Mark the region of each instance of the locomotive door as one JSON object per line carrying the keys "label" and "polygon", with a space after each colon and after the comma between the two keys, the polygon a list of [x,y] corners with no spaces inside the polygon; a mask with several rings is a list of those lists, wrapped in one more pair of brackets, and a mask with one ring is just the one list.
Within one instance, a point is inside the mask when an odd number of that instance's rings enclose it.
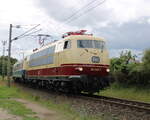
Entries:
{"label": "locomotive door", "polygon": [[62,62],[61,53],[62,55],[63,47],[63,42],[59,42],[57,45],[56,54],[56,66],[58,66],[56,69],[56,74],[59,75],[59,70],[60,72],[59,68]]}

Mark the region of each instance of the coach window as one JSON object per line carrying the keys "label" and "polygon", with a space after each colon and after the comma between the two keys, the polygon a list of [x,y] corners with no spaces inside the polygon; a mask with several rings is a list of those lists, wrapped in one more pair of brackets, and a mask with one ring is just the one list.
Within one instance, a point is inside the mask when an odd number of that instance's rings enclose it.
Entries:
{"label": "coach window", "polygon": [[69,39],[68,41],[65,41],[64,45],[64,49],[69,49],[71,47],[71,43]]}

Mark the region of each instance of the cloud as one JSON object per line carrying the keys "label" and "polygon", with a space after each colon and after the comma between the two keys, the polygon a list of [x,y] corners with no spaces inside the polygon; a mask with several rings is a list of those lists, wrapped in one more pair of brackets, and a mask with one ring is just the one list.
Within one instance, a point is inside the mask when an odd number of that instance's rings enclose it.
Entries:
{"label": "cloud", "polygon": [[124,24],[120,26],[115,26],[117,25],[113,24],[111,26],[103,28],[95,28],[95,33],[99,35],[104,36],[107,40],[108,38],[109,48],[116,49],[122,49],[126,48],[131,49],[143,50],[147,48],[150,48],[150,36],[149,32],[150,28],[150,24],[146,23],[146,22],[141,24],[137,21],[133,21]]}
{"label": "cloud", "polygon": [[[109,11],[108,9],[100,8],[96,10],[92,11],[89,10],[89,8],[91,8],[101,2],[103,0],[99,0],[93,4],[92,4],[85,9],[79,10],[88,3],[90,2],[86,0],[84,0],[84,2],[79,1],[79,0],[76,1],[70,0],[71,1],[67,0],[60,1],[56,0],[48,0],[42,1],[38,0],[38,7],[45,10],[46,14],[55,19],[55,20],[60,22],[64,24],[64,23],[73,26],[78,26],[85,27],[85,26],[90,24],[90,25],[94,24],[99,21],[103,21],[109,18]],[[68,20],[67,18],[72,18]],[[89,12],[87,15],[86,12]],[[107,13],[107,16],[104,14]],[[80,13],[79,11],[80,10]]]}
{"label": "cloud", "polygon": [[[67,24],[79,26],[81,26],[83,27],[90,24],[92,26],[93,24],[97,24],[98,22],[102,22],[106,21],[113,22],[116,24],[121,24],[141,18],[141,17],[150,16],[150,6],[149,8],[150,1],[146,0],[145,1],[141,0],[119,0],[121,1],[115,0],[106,0],[106,2],[98,7],[92,10],[88,11],[87,15],[83,13],[90,8],[90,6],[93,7],[103,0],[98,0],[94,2],[89,6],[85,8],[87,9],[82,9],[79,13],[75,15],[72,19],[73,22]],[[82,8],[90,2],[93,0],[85,0],[81,2],[82,1],[76,0],[77,1],[69,0],[60,0],[62,1],[56,0],[43,0],[45,1],[38,0],[37,5],[38,3],[38,6],[44,9],[47,14],[55,19],[56,21],[65,22],[67,18],[77,11]]]}
{"label": "cloud", "polygon": [[[41,23],[41,28],[43,29],[43,33],[52,35],[54,39],[58,39],[58,37],[62,35],[62,33],[69,31],[73,31],[81,29],[86,29],[91,32],[98,36],[102,36],[108,40],[108,44],[110,51],[118,51],[118,52],[123,49],[129,49],[135,51],[141,51],[145,49],[150,47],[150,42],[149,38],[150,38],[149,32],[150,24],[150,6],[149,8],[150,1],[146,0],[119,0],[121,1],[115,0],[106,0],[106,2],[98,7],[92,10],[90,10],[86,13],[89,7],[85,10],[81,10],[78,14],[75,13],[84,6],[93,0],[32,0],[14,0],[12,1],[6,0],[0,3],[0,23],[1,27],[0,28],[1,40],[8,40],[8,29],[10,23],[14,24],[34,24]],[[31,50],[34,48],[39,47],[38,44],[37,38],[26,37],[28,38],[21,39],[13,43],[13,49],[17,51],[22,48],[26,51],[27,50]],[[19,30],[15,29],[13,31],[13,36],[21,34],[28,29]],[[71,20],[71,22],[65,22],[67,18],[73,14],[76,14]],[[98,4],[102,0],[98,0],[93,3],[89,6],[93,7]],[[18,53],[14,52],[13,55],[19,57]],[[116,55],[112,52],[110,53]]]}

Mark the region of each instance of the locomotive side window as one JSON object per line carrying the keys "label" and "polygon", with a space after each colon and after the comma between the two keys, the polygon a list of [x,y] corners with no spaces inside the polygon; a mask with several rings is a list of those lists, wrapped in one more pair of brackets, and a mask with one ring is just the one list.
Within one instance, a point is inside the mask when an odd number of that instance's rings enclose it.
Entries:
{"label": "locomotive side window", "polygon": [[71,46],[71,41],[69,40],[67,41],[65,41],[64,45],[64,49],[69,49]]}
{"label": "locomotive side window", "polygon": [[33,67],[33,66],[37,66],[49,64],[53,64],[53,54],[52,56],[53,52],[54,54],[55,46],[54,46],[47,48],[39,52],[32,54],[30,57],[29,65]]}

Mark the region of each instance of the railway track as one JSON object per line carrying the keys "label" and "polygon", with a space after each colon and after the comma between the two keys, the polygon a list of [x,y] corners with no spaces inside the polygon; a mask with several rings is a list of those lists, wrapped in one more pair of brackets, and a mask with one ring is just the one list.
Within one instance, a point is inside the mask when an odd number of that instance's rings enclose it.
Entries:
{"label": "railway track", "polygon": [[112,97],[100,96],[94,95],[84,94],[80,94],[80,98],[81,97],[85,99],[88,99],[97,101],[101,101],[105,103],[107,103],[113,105],[119,106],[128,107],[132,109],[136,109],[136,110],[148,112],[150,115],[150,103],[141,102],[137,101],[123,99]]}
{"label": "railway track", "polygon": [[139,102],[137,101],[133,101],[117,98],[102,96],[93,95],[83,94],[67,94],[60,92],[56,92],[50,91],[46,89],[35,89],[21,84],[17,84],[15,83],[14,85],[19,87],[21,88],[25,91],[29,92],[34,96],[38,96],[41,98],[45,98],[43,99],[48,100],[50,99],[56,103],[59,103],[67,101],[67,103],[71,104],[72,108],[76,111],[79,112],[83,109],[89,114],[93,115],[94,114],[103,114],[105,118],[107,115],[108,117],[108,112],[110,117],[115,118],[122,120],[150,120],[150,103]]}
{"label": "railway track", "polygon": [[[149,115],[150,113],[150,103],[141,102],[132,100],[122,99],[113,97],[101,96],[95,95],[91,95],[82,93],[78,95],[75,95],[67,94],[68,98],[70,96],[71,98],[71,96],[76,98],[80,98],[82,99],[96,101],[105,103],[118,106],[127,107],[133,109],[135,109],[139,111],[143,111],[148,113]],[[56,92],[51,92],[54,93]],[[49,92],[48,90],[47,92]]]}

